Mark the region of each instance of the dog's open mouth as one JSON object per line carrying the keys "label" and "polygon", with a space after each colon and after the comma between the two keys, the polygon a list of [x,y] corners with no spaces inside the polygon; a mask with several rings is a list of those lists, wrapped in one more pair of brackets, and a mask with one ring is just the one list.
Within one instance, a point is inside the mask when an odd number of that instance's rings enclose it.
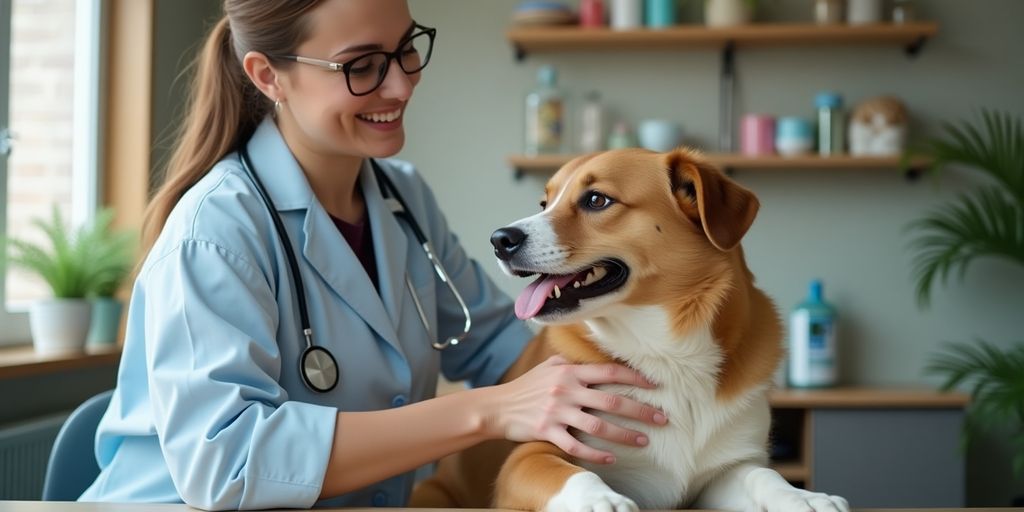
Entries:
{"label": "dog's open mouth", "polygon": [[[600,261],[573,273],[561,275],[555,274],[542,274],[522,292],[515,302],[515,313],[521,319],[527,319],[546,314],[557,312],[567,312],[577,308],[581,300],[593,298],[616,290],[626,282],[630,270],[623,261],[613,259]],[[534,274],[517,270],[516,274],[525,277]]]}

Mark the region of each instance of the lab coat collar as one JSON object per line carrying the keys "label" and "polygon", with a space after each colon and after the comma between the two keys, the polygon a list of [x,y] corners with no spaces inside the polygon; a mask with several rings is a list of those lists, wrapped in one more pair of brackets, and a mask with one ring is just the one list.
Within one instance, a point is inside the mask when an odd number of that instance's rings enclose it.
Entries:
{"label": "lab coat collar", "polygon": [[406,264],[409,246],[406,234],[384,201],[368,160],[364,160],[360,173],[359,184],[364,194],[378,272],[380,295],[374,292],[374,286],[354,252],[341,235],[330,216],[315,197],[303,172],[281,136],[273,120],[268,117],[263,120],[248,143],[251,160],[278,211],[305,210],[302,251],[305,258],[330,287],[337,294],[386,341],[402,354],[397,333],[401,318],[401,307],[405,286]]}

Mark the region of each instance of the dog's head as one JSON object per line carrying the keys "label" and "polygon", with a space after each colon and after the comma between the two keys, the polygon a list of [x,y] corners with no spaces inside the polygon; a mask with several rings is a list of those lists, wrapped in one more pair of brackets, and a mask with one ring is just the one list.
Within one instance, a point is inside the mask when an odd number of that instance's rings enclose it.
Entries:
{"label": "dog's head", "polygon": [[693,152],[680,150],[665,154],[629,148],[579,157],[562,167],[547,183],[540,212],[495,231],[491,238],[499,263],[506,273],[522,277],[540,275],[516,300],[516,315],[546,323],[572,322],[603,316],[616,304],[638,305],[684,303],[691,297],[695,302],[686,307],[706,309],[708,294],[722,297],[730,286],[728,275],[738,260],[734,250],[756,217],[759,204],[753,193],[732,181]]}

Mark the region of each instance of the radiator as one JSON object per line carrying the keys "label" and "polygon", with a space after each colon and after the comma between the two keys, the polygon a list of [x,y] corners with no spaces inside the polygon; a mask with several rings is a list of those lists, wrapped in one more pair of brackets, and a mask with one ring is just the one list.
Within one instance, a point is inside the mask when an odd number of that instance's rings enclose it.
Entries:
{"label": "radiator", "polygon": [[0,427],[0,500],[37,500],[41,499],[44,477],[49,456],[54,440],[69,413],[61,413]]}

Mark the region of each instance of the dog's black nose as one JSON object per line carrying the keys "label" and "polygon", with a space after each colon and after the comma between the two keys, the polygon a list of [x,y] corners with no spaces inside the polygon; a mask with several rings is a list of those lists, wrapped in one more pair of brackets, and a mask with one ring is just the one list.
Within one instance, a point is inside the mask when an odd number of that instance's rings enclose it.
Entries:
{"label": "dog's black nose", "polygon": [[520,229],[513,227],[506,227],[495,231],[491,236],[490,240],[494,248],[495,255],[500,259],[504,261],[510,260],[517,251],[521,248],[527,237],[526,233]]}

